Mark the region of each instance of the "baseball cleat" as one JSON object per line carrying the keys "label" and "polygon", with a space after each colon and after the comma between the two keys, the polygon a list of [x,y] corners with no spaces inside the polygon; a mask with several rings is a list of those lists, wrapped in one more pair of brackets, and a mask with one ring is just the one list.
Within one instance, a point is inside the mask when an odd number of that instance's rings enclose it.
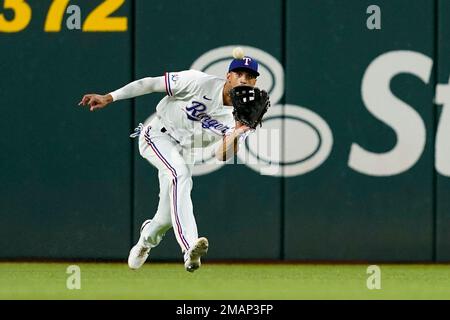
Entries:
{"label": "baseball cleat", "polygon": [[145,262],[149,256],[150,248],[142,245],[138,243],[131,249],[129,255],[128,260],[128,264],[130,268],[135,270],[140,268]]}
{"label": "baseball cleat", "polygon": [[207,239],[203,237],[198,239],[197,239],[196,243],[186,252],[185,257],[185,267],[186,271],[191,272],[193,272],[198,269],[201,265],[201,263],[200,258],[207,253],[209,244]]}
{"label": "baseball cleat", "polygon": [[[143,245],[140,240],[130,251],[128,259],[128,264],[130,268],[135,270],[140,268],[146,261],[149,255],[150,250],[151,248]],[[141,234],[144,227],[152,220],[146,220],[142,225],[140,231]]]}

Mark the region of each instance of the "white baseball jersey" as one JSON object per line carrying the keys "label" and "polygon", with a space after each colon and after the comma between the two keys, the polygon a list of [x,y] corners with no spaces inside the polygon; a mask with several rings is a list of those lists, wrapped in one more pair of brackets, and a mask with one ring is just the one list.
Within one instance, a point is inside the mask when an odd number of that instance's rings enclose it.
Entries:
{"label": "white baseball jersey", "polygon": [[[167,96],[162,99],[157,106],[157,118],[151,116],[144,124],[140,124],[130,136],[134,138],[139,136],[139,148],[140,154],[158,169],[159,184],[160,188],[158,209],[153,218],[148,220],[142,225],[139,242],[130,252],[129,263],[130,267],[140,266],[146,260],[139,259],[137,252],[143,247],[152,248],[157,246],[170,226],[174,228],[176,238],[185,257],[185,261],[189,264],[191,248],[195,248],[198,238],[198,234],[190,195],[192,188],[192,171],[194,162],[188,162],[188,155],[196,154],[195,148],[207,147],[217,142],[223,142],[223,137],[233,132],[235,124],[233,113],[233,106],[223,106],[223,91],[226,80],[194,70],[166,73],[164,77],[149,77],[137,80],[115,91],[110,93],[114,101],[135,97],[149,93],[166,91]],[[250,130],[240,136],[239,143],[243,143]]]}
{"label": "white baseball jersey", "polygon": [[[224,135],[231,133],[235,126],[235,122],[232,114],[233,106],[223,106],[223,88],[226,80],[215,76],[209,75],[199,71],[192,70],[177,72],[167,72],[165,75],[165,84],[167,96],[160,101],[156,108],[159,119],[173,137],[180,142],[182,146],[195,148],[206,147],[222,139]],[[244,141],[246,134],[241,137],[240,142]]]}

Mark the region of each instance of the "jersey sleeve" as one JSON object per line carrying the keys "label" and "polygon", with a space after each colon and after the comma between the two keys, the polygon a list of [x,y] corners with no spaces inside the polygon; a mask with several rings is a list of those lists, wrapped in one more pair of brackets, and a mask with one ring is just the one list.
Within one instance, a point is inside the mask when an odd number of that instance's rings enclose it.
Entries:
{"label": "jersey sleeve", "polygon": [[182,98],[188,95],[193,93],[197,88],[197,84],[199,79],[205,75],[202,72],[194,70],[185,70],[187,71],[175,72],[166,72],[164,78],[165,82],[166,94],[173,97],[180,97]]}

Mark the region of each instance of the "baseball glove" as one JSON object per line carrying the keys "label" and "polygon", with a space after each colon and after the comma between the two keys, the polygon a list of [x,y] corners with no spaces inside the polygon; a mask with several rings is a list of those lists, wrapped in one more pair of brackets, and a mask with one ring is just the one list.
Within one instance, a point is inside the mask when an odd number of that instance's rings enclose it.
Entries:
{"label": "baseball glove", "polygon": [[259,123],[261,127],[262,118],[270,106],[270,100],[267,92],[256,87],[247,86],[242,86],[234,87],[230,92],[232,103],[234,107],[233,112],[234,119],[245,125],[246,125],[255,130]]}

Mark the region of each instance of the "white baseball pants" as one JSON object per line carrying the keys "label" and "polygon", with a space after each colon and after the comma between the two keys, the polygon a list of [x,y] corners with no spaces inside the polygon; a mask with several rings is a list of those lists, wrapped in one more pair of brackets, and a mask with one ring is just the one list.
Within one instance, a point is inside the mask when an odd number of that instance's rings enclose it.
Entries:
{"label": "white baseball pants", "polygon": [[154,247],[158,245],[167,231],[173,226],[176,238],[181,248],[182,252],[186,252],[194,243],[198,237],[197,227],[193,211],[193,207],[191,198],[192,182],[192,170],[193,166],[186,152],[183,154],[183,148],[171,137],[166,133],[161,132],[161,123],[157,120],[144,127],[139,137],[139,149],[141,156],[148,160],[152,165],[158,169],[159,183],[160,188],[158,209],[151,221],[144,226],[141,233],[140,242],[149,247]]}

